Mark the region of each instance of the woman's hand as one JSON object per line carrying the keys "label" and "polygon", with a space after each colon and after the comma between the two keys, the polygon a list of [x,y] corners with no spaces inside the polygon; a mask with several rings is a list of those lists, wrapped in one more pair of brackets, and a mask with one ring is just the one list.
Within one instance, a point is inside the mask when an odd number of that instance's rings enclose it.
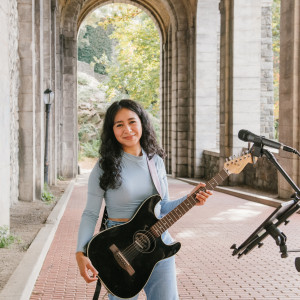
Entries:
{"label": "woman's hand", "polygon": [[[199,191],[196,195],[196,198],[198,201],[199,202],[195,204],[198,206],[200,206],[205,204],[206,200],[209,196],[213,194],[211,191],[207,190],[203,191]],[[187,196],[190,196],[196,191],[200,189],[201,187],[205,187],[207,185],[201,182],[192,190],[192,192]]]}
{"label": "woman's hand", "polygon": [[[83,252],[77,252],[76,254],[76,258],[78,266],[80,271],[80,275],[84,278],[84,280],[88,283],[95,281],[98,279],[97,276],[98,273],[91,263],[90,259],[83,254]],[[92,275],[91,277],[90,273],[91,271]]]}

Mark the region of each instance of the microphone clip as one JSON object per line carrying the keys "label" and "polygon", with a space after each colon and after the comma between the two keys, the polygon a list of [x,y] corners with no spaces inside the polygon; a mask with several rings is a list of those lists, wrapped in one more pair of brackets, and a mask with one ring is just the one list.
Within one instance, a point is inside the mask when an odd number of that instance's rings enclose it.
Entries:
{"label": "microphone clip", "polygon": [[252,156],[257,157],[262,157],[264,153],[263,152],[263,146],[264,146],[261,141],[262,140],[256,142],[255,141],[250,149],[250,154],[251,152]]}

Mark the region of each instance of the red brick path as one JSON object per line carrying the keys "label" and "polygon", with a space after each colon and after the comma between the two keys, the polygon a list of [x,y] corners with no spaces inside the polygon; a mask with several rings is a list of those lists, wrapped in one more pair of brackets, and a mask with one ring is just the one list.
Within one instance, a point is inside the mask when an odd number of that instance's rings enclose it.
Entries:
{"label": "red brick path", "polygon": [[[294,265],[294,260],[297,255],[292,252],[286,260],[280,257],[279,249],[271,237],[265,239],[263,248],[255,249],[247,255],[239,259],[231,255],[230,246],[234,243],[241,244],[254,230],[274,209],[263,205],[220,193],[214,191],[214,196],[209,199],[204,207],[195,207],[172,227],[170,231],[174,238],[182,243],[182,247],[176,258],[180,299],[204,299],[211,300],[215,299],[270,300],[276,299],[283,300],[289,299],[300,300],[300,276]],[[31,296],[30,300],[71,299],[92,299],[95,283],[87,285],[80,276],[75,262],[75,251],[78,228],[81,214],[85,204],[87,186],[85,175],[76,184],[63,217],[61,221]],[[287,245],[289,250],[300,248],[300,214],[295,214],[290,218],[291,222],[286,226],[282,226],[281,230],[288,236]],[[169,179],[171,198],[176,198],[189,192],[193,187],[186,183],[173,179]],[[143,292],[138,300],[146,299]],[[100,295],[104,295],[104,289]]]}

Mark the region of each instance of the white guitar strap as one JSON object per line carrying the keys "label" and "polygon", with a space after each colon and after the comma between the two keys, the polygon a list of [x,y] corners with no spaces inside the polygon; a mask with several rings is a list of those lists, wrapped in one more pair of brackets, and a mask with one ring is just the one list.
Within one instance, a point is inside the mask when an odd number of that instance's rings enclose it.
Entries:
{"label": "white guitar strap", "polygon": [[146,155],[148,166],[153,182],[158,192],[161,197],[163,196],[162,193],[160,182],[158,176],[157,171],[153,157],[150,161],[149,159],[147,155]]}

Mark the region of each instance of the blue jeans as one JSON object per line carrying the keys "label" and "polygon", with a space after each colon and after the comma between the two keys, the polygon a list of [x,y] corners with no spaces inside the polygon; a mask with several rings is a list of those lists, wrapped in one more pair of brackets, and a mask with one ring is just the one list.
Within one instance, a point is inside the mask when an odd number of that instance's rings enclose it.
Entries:
{"label": "blue jeans", "polygon": [[[175,260],[175,256],[170,257],[161,261],[156,264],[150,277],[144,288],[144,290],[147,296],[147,300],[179,300],[177,288],[176,273]],[[167,231],[162,234],[162,239],[167,245],[173,242],[172,238]],[[123,223],[119,222],[108,220],[107,223],[107,228],[118,225]],[[117,300],[121,299],[109,293],[109,300]],[[134,296],[136,297],[128,298],[131,300],[138,300],[138,295]]]}

